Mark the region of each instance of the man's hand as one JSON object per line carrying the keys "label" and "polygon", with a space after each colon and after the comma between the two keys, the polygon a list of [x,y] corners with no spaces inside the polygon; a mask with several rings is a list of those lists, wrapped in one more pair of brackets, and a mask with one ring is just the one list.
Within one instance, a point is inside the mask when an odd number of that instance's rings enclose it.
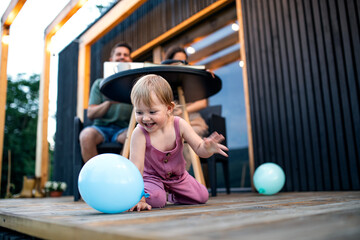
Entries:
{"label": "man's hand", "polygon": [[98,105],[94,104],[88,106],[87,117],[92,120],[103,117],[107,112],[113,103],[114,104],[120,103],[119,102],[111,100],[107,100]]}

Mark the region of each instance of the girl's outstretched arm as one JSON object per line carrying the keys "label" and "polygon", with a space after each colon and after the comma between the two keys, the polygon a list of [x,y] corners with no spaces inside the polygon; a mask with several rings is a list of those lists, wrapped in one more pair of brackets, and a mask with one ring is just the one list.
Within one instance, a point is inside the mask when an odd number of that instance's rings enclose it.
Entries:
{"label": "girl's outstretched arm", "polygon": [[203,146],[206,150],[208,152],[218,153],[227,157],[228,155],[223,150],[228,151],[228,148],[220,143],[225,140],[225,137],[221,134],[216,133],[218,132],[214,132],[208,137],[203,139]]}
{"label": "girl's outstretched arm", "polygon": [[228,151],[227,147],[221,144],[221,142],[225,139],[223,135],[219,134],[216,132],[212,133],[208,138],[201,139],[201,138],[193,129],[190,124],[185,121],[184,119],[180,119],[179,123],[180,125],[180,130],[182,135],[185,140],[192,148],[198,156],[203,158],[207,158],[213,155],[213,154],[218,153],[225,156],[229,156],[223,151]]}
{"label": "girl's outstretched arm", "polygon": [[133,132],[131,137],[130,150],[130,161],[131,161],[136,165],[139,170],[141,174],[143,174],[144,168],[145,155],[146,145],[146,141],[145,136],[142,131],[139,127],[136,127]]}
{"label": "girl's outstretched arm", "polygon": [[[139,127],[136,127],[133,132],[132,134],[130,146],[130,161],[132,161],[138,168],[141,174],[142,174],[143,176],[146,145],[146,140],[144,135],[142,131]],[[136,209],[137,211],[146,210],[151,210],[151,206],[145,202],[145,197],[142,197],[142,198],[136,205],[132,207],[129,211],[133,211]]]}

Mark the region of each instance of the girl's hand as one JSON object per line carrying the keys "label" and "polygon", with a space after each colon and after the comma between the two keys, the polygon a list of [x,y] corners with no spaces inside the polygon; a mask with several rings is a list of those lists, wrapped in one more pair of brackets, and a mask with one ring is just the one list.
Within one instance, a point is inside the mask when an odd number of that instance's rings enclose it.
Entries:
{"label": "girl's hand", "polygon": [[229,156],[223,150],[228,151],[228,148],[220,143],[221,142],[225,139],[223,135],[216,132],[213,132],[209,137],[205,138],[204,139],[204,146],[207,151],[212,154],[217,153],[227,157]]}
{"label": "girl's hand", "polygon": [[130,211],[130,212],[135,210],[135,209],[139,212],[143,210],[151,210],[152,206],[151,208],[151,205],[147,204],[144,197],[143,197],[135,206],[128,210]]}

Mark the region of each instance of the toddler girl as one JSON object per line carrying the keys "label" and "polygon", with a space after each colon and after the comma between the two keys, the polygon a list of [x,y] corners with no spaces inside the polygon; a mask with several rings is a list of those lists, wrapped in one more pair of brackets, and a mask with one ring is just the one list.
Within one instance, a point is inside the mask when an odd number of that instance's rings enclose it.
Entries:
{"label": "toddler girl", "polygon": [[138,124],[132,133],[130,149],[130,159],[138,168],[143,176],[145,193],[149,194],[148,198],[143,197],[130,211],[136,209],[139,211],[147,209],[164,207],[167,201],[177,204],[200,204],[205,203],[208,199],[209,195],[206,187],[201,184],[185,170],[186,163],[182,154],[183,150],[183,139],[192,147],[196,154],[203,158],[207,158],[216,153],[228,156],[223,150],[228,150],[226,146],[219,143],[225,139],[215,131],[210,137],[202,139],[198,136],[189,124],[182,118],[173,116],[174,105],[173,98],[173,92],[168,82],[163,78],[157,75],[151,75],[147,75],[139,79],[134,86],[131,93],[131,101],[134,106],[136,120]]}

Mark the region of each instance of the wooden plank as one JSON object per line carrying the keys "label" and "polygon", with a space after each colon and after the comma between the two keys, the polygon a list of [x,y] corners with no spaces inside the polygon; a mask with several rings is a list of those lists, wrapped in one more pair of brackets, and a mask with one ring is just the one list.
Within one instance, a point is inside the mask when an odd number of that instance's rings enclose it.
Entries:
{"label": "wooden plank", "polygon": [[50,78],[49,80],[50,72],[50,52],[48,48],[52,37],[46,36],[44,42],[44,62],[39,91],[39,109],[37,125],[36,150],[35,172],[35,176],[41,179],[41,186],[44,186],[48,178],[49,155],[48,146],[47,134],[48,128],[48,120],[49,98],[49,86]]}
{"label": "wooden plank", "polygon": [[7,83],[8,79],[7,78],[7,70],[8,48],[8,44],[3,41],[4,36],[9,36],[9,28],[7,27],[1,26],[1,45],[0,60],[0,64],[1,68],[0,69],[0,191],[1,191],[2,169],[2,161],[3,155],[4,139],[5,121],[6,109]]}
{"label": "wooden plank", "polygon": [[26,1],[27,0],[11,0],[1,19],[1,25],[3,26],[10,27],[10,26],[13,22],[22,8]]}
{"label": "wooden plank", "polygon": [[354,191],[350,192],[322,192],[282,193],[272,196],[266,196],[253,193],[240,193],[211,197],[208,203],[199,205],[175,205],[169,204],[164,208],[140,212],[126,212],[118,214],[103,214],[93,209],[83,202],[73,202],[71,197],[32,199],[6,199],[0,200],[0,226],[34,236],[47,239],[167,239],[171,238],[178,239],[239,239],[239,235],[244,239],[289,239],[289,237],[297,239],[329,239],[329,236],[335,236],[339,239],[357,239],[360,235],[360,230],[358,226],[360,222],[360,192]]}
{"label": "wooden plank", "polygon": [[[355,216],[360,212],[357,210],[353,212],[344,210],[344,212],[331,214],[331,218],[329,219],[330,214],[325,213],[314,216],[306,216],[302,218],[296,218],[278,222],[270,225],[265,225],[261,227],[261,231],[256,236],[257,239],[268,239],[268,236],[271,235],[273,239],[290,239],[296,236],[303,239],[326,239],[331,238],[332,232],[335,228],[337,232],[336,234],[338,236],[337,234],[342,235],[345,239],[348,237],[344,237],[350,232],[355,232],[356,235],[357,229],[359,223],[357,220],[345,226],[338,219],[358,217]],[[258,232],[259,226],[255,225],[245,229],[241,229],[237,234],[243,239],[253,239],[251,232]],[[225,240],[227,236],[225,232],[223,236]],[[274,234],[273,229],[279,230]],[[316,221],[316,227],[313,225]]]}
{"label": "wooden plank", "polygon": [[83,114],[84,113],[84,109],[87,109],[88,105],[88,101],[90,90],[90,67],[91,51],[91,47],[88,45],[80,45],[79,47],[78,66],[78,77],[77,98],[77,117],[79,117],[83,123],[84,119]]}
{"label": "wooden plank", "polygon": [[27,0],[12,0],[9,4],[3,15],[1,19],[1,36],[0,69],[0,192],[1,190],[2,164],[4,137],[6,106],[7,84],[7,71],[8,49],[8,43],[4,42],[4,36],[8,37],[9,35],[10,26],[15,19],[19,12]]}
{"label": "wooden plank", "polygon": [[71,226],[67,224],[52,224],[51,222],[43,221],[28,221],[25,219],[21,219],[16,216],[7,216],[6,218],[2,218],[7,222],[6,227],[10,229],[15,230],[18,232],[27,233],[25,234],[44,239],[100,239],[142,239],[140,238],[133,238],[130,236],[118,234],[108,233],[100,231],[92,231],[82,230],[81,232],[78,226]]}
{"label": "wooden plank", "polygon": [[47,27],[45,30],[45,36],[52,36],[70,19],[85,3],[89,0],[70,0],[69,2],[60,12],[54,19]]}

